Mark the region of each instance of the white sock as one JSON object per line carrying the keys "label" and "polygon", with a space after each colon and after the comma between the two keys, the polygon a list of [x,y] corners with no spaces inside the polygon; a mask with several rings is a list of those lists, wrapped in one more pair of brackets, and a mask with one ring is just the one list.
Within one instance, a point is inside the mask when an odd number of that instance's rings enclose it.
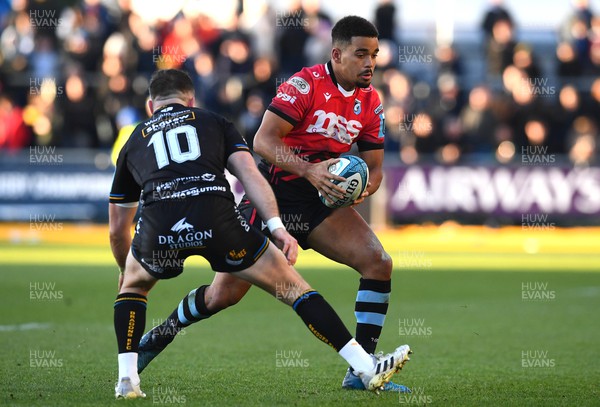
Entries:
{"label": "white sock", "polygon": [[353,337],[338,353],[346,360],[355,371],[360,372],[364,372],[369,370],[374,367],[374,362],[372,356],[368,354],[356,340]]}
{"label": "white sock", "polygon": [[138,353],[135,352],[119,353],[118,355],[119,377],[119,381],[125,377],[129,377],[134,385],[138,385],[140,383],[140,379],[137,371]]}

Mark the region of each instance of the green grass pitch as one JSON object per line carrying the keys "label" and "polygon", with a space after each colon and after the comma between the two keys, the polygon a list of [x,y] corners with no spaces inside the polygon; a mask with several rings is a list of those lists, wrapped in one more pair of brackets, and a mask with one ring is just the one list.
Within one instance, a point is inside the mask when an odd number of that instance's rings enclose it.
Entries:
{"label": "green grass pitch", "polygon": [[[571,272],[493,271],[465,272],[437,270],[394,271],[392,300],[379,347],[384,352],[407,342],[415,352],[410,361],[394,379],[414,389],[412,395],[384,394],[341,390],[340,386],[346,366],[338,355],[313,337],[290,309],[254,287],[238,306],[188,329],[140,375],[147,400],[115,401],[113,391],[116,374],[116,347],[112,324],[112,305],[116,292],[115,266],[50,266],[2,265],[0,291],[2,310],[0,320],[1,404],[21,406],[154,405],[218,406],[381,406],[410,405],[471,406],[573,406],[600,405],[600,317],[600,274]],[[344,267],[337,269],[301,269],[306,279],[328,299],[352,331],[354,327],[353,304],[359,277]],[[150,295],[146,328],[168,315],[183,295],[196,286],[212,280],[212,271],[192,266],[179,278],[159,283]]]}

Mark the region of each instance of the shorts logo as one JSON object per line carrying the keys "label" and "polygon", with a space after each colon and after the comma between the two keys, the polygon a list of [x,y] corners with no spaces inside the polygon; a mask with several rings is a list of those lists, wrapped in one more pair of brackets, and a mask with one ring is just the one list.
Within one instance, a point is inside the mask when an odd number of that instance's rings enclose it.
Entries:
{"label": "shorts logo", "polygon": [[298,77],[292,77],[286,82],[296,88],[301,94],[308,94],[310,90],[310,86],[306,80],[302,78]]}
{"label": "shorts logo", "polygon": [[247,253],[246,249],[245,248],[237,252],[235,250],[231,250],[226,256],[225,259],[226,263],[233,266],[236,266],[241,265]]}
{"label": "shorts logo", "polygon": [[184,217],[175,224],[173,226],[170,231],[176,232],[180,232],[183,230],[189,231],[193,231],[194,227],[190,224],[186,222],[186,217]]}
{"label": "shorts logo", "polygon": [[203,248],[205,240],[213,237],[213,233],[212,229],[209,229],[201,231],[195,231],[194,226],[187,222],[185,217],[174,224],[170,230],[176,233],[176,235],[158,235],[158,243],[161,245],[168,245],[169,250],[170,249]]}

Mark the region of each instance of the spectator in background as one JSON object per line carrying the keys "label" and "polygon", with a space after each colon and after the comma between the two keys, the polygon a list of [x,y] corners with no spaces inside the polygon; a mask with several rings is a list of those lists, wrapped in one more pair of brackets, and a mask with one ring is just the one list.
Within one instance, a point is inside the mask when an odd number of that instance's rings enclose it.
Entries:
{"label": "spectator in background", "polygon": [[62,147],[91,148],[97,148],[100,144],[98,138],[96,127],[96,97],[90,90],[79,72],[72,72],[67,78],[65,82],[65,90],[64,94],[58,101],[61,113],[60,117],[64,118],[60,130],[56,132],[57,136],[57,140]]}
{"label": "spectator in background", "polygon": [[98,134],[99,140],[102,145],[112,145],[117,130],[114,118],[120,109],[131,104],[134,96],[132,88],[132,79],[133,75],[130,73],[131,65],[135,61],[128,57],[131,55],[131,48],[125,36],[119,32],[115,32],[109,36],[103,47],[103,56],[101,64],[101,74],[97,91],[97,102],[99,103],[101,112],[99,120],[104,121],[109,121],[110,125],[108,129]]}
{"label": "spectator in background", "polygon": [[14,105],[13,101],[7,96],[0,93],[0,150],[15,152],[22,148],[27,147],[31,141],[31,134],[30,130],[25,124],[23,118],[23,110],[19,107]]}
{"label": "spectator in background", "polygon": [[398,28],[396,22],[396,7],[392,0],[381,0],[375,10],[375,19],[374,23],[379,33],[379,40],[388,40],[397,45],[398,43],[398,39],[396,35]]}
{"label": "spectator in background", "polygon": [[58,75],[60,66],[59,58],[54,41],[54,37],[46,34],[37,35],[34,42],[34,49],[30,57],[30,69],[34,78],[51,78],[56,79]]}
{"label": "spectator in background", "polygon": [[0,36],[0,47],[3,61],[2,66],[2,70],[9,73],[18,72],[25,72],[28,68],[28,62],[35,45],[34,38],[34,31],[31,25],[27,11],[23,10],[18,10],[9,19],[9,24],[2,32]]}
{"label": "spectator in background", "polygon": [[574,48],[569,42],[563,41],[558,44],[556,51],[556,56],[558,61],[557,68],[557,76],[564,78],[570,78],[578,76],[583,73],[583,65]]}
{"label": "spectator in background", "polygon": [[531,48],[528,44],[520,43],[515,46],[513,57],[513,65],[525,72],[526,76],[530,78],[539,78],[542,76],[541,71],[534,57],[533,52]]}
{"label": "spectator in background", "polygon": [[254,137],[262,121],[262,118],[266,110],[266,104],[262,94],[252,93],[246,98],[246,106],[240,117],[238,129],[239,127],[250,149],[253,149],[253,145]]}
{"label": "spectator in background", "polygon": [[197,53],[200,49],[200,45],[195,38],[191,20],[181,14],[176,17],[173,23],[171,31],[166,36],[160,47],[160,55],[158,55],[157,64],[157,69],[179,69],[183,64],[189,55]]}
{"label": "spectator in background", "polygon": [[570,84],[566,84],[558,91],[557,106],[552,109],[549,119],[551,126],[549,133],[550,136],[547,144],[552,152],[558,153],[566,151],[565,141],[566,135],[576,118],[580,116],[583,112],[583,107],[580,93],[574,85]]}
{"label": "spectator in background", "polygon": [[486,12],[483,19],[481,26],[482,30],[484,34],[484,44],[489,44],[489,42],[493,36],[493,30],[496,23],[497,22],[502,20],[508,22],[512,27],[513,23],[513,20],[509,12],[503,5],[503,0],[490,0],[490,8]]}
{"label": "spectator in background", "polygon": [[444,74],[450,74],[458,77],[463,73],[462,64],[460,60],[459,55],[456,49],[450,45],[442,44],[436,48],[435,52],[435,56],[437,64],[437,70],[438,76]]}
{"label": "spectator in background", "polygon": [[487,62],[488,74],[497,75],[501,74],[503,70],[513,62],[513,57],[516,44],[514,40],[514,34],[512,22],[506,19],[499,19],[494,24],[492,30],[492,36],[488,42],[487,53]]}
{"label": "spectator in background", "polygon": [[598,143],[599,134],[598,133],[598,128],[594,122],[589,118],[585,116],[579,116],[573,123],[567,134],[567,141],[568,155],[571,162],[576,166],[588,166],[597,163]]}
{"label": "spectator in background", "polygon": [[110,33],[116,27],[109,25],[108,12],[103,4],[92,1],[84,4],[80,3],[70,7],[66,7],[61,14],[61,22],[56,29],[56,35],[63,43],[64,49],[69,57],[75,62],[83,66],[86,71],[94,71],[98,69],[98,62],[102,54],[102,48]]}
{"label": "spectator in background", "polygon": [[214,68],[214,58],[210,53],[202,51],[193,57],[193,68],[194,75],[192,75],[199,105],[213,111],[218,111],[219,106],[218,101],[219,84],[217,72]]}
{"label": "spectator in background", "polygon": [[460,120],[463,136],[463,151],[469,153],[489,153],[493,150],[495,143],[494,136],[498,122],[492,110],[492,93],[490,89],[484,85],[480,85],[475,87],[470,91],[469,96],[468,105],[463,108],[460,115]]}
{"label": "spectator in background", "polygon": [[558,93],[559,111],[555,117],[560,118],[559,122],[564,124],[567,128],[571,126],[572,122],[582,113],[582,105],[579,92],[575,86],[571,84],[567,84],[562,87]]}
{"label": "spectator in background", "polygon": [[589,98],[584,104],[584,113],[595,121],[596,127],[600,129],[600,78],[596,78],[590,86],[589,93]]}
{"label": "spectator in background", "polygon": [[276,17],[276,23],[277,29],[276,33],[277,39],[277,47],[280,63],[280,71],[281,75],[287,78],[308,64],[304,53],[306,43],[309,37],[307,29],[308,21],[306,14],[302,8],[300,0],[295,0],[290,9],[290,10]]}
{"label": "spectator in background", "polygon": [[305,0],[303,4],[307,19],[307,29],[309,36],[305,45],[304,52],[308,65],[310,66],[322,63],[330,58],[331,42],[330,35],[333,23],[330,17],[320,9],[319,0]]}
{"label": "spectator in background", "polygon": [[568,39],[573,39],[572,36],[573,32],[572,29],[575,23],[581,22],[586,30],[590,29],[592,24],[592,20],[594,15],[590,8],[589,0],[572,0],[573,12],[568,17],[561,29],[561,34],[563,38]]}
{"label": "spectator in background", "polygon": [[275,75],[275,69],[274,62],[270,59],[262,56],[254,61],[252,72],[246,76],[244,83],[244,98],[247,99],[251,94],[260,97],[263,101],[263,103],[266,107],[270,102],[279,84]]}
{"label": "spectator in background", "polygon": [[544,145],[547,141],[547,131],[548,127],[546,117],[548,109],[539,96],[543,91],[538,83],[528,78],[524,72],[513,66],[507,68],[505,75],[505,86],[510,90],[512,97],[512,116],[509,123],[514,130],[514,142],[518,152],[521,148],[531,145]]}

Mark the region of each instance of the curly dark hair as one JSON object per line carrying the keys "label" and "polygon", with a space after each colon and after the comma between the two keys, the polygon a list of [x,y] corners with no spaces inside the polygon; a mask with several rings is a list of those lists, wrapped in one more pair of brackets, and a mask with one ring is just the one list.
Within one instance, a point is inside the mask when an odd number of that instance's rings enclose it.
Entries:
{"label": "curly dark hair", "polygon": [[352,37],[362,37],[377,38],[379,34],[377,29],[370,21],[358,16],[346,16],[339,20],[334,26],[331,33],[332,37],[332,43],[334,47],[344,47],[350,44]]}

